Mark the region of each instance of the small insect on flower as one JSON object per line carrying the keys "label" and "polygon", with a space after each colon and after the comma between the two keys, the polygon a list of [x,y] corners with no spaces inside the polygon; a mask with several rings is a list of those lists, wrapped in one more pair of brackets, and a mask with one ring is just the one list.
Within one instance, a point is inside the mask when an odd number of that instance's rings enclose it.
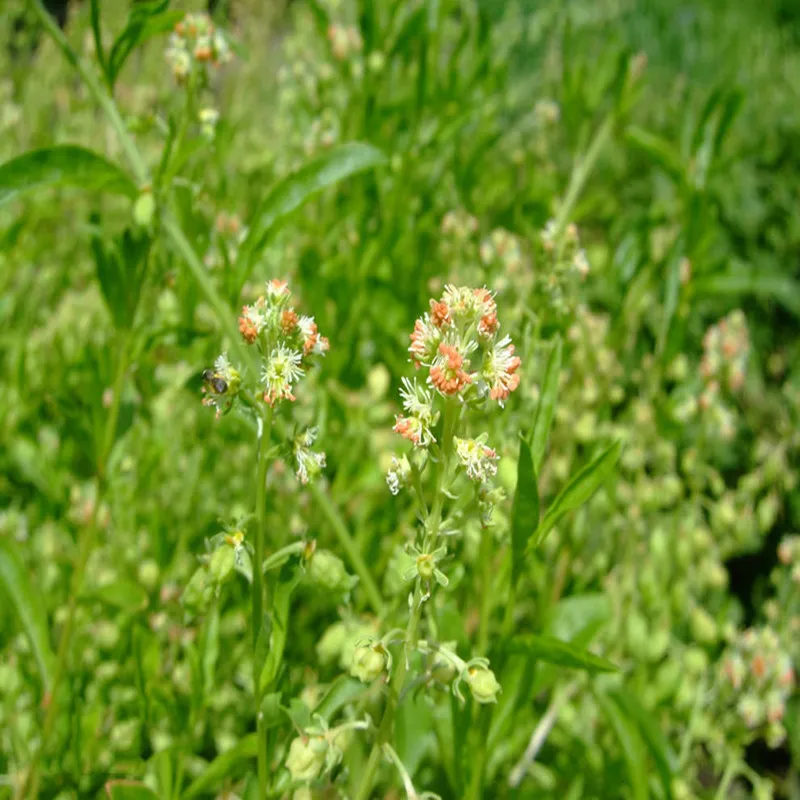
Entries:
{"label": "small insect on flower", "polygon": [[213,369],[205,369],[202,374],[204,384],[203,391],[208,395],[203,401],[204,405],[215,406],[218,417],[225,411],[230,410],[233,400],[238,392],[241,381],[240,374],[230,363],[226,354],[222,354],[216,360]]}
{"label": "small insect on flower", "polygon": [[217,394],[223,394],[227,391],[228,385],[226,381],[211,369],[205,369],[202,374],[203,379],[213,390]]}

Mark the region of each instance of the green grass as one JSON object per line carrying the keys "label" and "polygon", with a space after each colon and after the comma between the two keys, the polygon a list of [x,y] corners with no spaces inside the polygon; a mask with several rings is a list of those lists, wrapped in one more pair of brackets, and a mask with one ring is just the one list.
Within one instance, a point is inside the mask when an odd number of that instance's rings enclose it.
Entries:
{"label": "green grass", "polygon": [[[216,20],[231,44],[232,61],[179,82],[165,59],[169,33],[190,4],[83,3],[73,10],[63,37],[33,1],[0,10],[0,728],[0,798],[380,797],[671,798],[796,797],[800,789],[800,705],[791,675],[800,662],[798,451],[800,273],[798,49],[788,4],[694,3],[297,0],[287,8],[248,0],[219,5]],[[452,301],[450,336],[476,372],[455,399],[434,392],[425,424],[436,441],[417,449],[394,432],[402,378],[430,374],[409,364],[409,333],[449,284],[495,291],[499,332],[479,333]],[[298,314],[312,315],[331,348],[322,359],[305,353],[294,401],[263,402],[262,368],[272,368],[278,341],[304,350],[300,329],[265,323],[255,346],[240,335],[240,317],[273,279],[288,279]],[[508,333],[520,358],[519,383],[503,406],[477,395],[489,367],[477,357]],[[311,427],[326,463],[319,476],[303,435]],[[307,486],[295,476],[298,450],[312,470]],[[205,107],[220,112],[213,132],[200,121]]]}

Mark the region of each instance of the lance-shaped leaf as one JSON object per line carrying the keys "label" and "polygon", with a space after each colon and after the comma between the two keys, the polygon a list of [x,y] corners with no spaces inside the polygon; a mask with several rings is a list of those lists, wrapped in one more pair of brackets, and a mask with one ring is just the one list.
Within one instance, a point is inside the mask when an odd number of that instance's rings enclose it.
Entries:
{"label": "lance-shaped leaf", "polygon": [[563,641],[551,636],[530,634],[515,637],[508,646],[508,652],[525,654],[537,660],[563,667],[585,670],[591,673],[618,671],[616,665],[605,659],[570,643]]}
{"label": "lance-shaped leaf", "polygon": [[122,780],[108,782],[105,787],[107,797],[111,800],[159,800],[157,795],[149,788],[144,784],[132,781]]}
{"label": "lance-shaped leaf", "polygon": [[41,601],[41,592],[35,591],[29,575],[15,542],[8,537],[0,537],[0,594],[4,593],[8,598],[31,645],[40,671],[45,689],[49,691],[52,684],[52,667],[54,659],[50,645],[46,613]]}
{"label": "lance-shaped leaf", "polygon": [[535,419],[531,436],[531,448],[534,470],[538,476],[544,456],[557,401],[562,360],[562,343],[561,338],[557,336],[554,342],[547,362]]}
{"label": "lance-shaped leaf", "polygon": [[283,659],[284,650],[288,633],[290,605],[292,595],[300,580],[299,571],[294,565],[286,563],[280,571],[278,582],[274,589],[269,646],[260,675],[259,684],[262,692],[269,688],[278,676]]}
{"label": "lance-shaped leaf", "polygon": [[665,797],[672,798],[672,782],[679,769],[678,757],[661,729],[657,720],[644,708],[636,697],[629,691],[622,689],[608,691],[608,696],[636,726],[655,763],[664,791]]}
{"label": "lance-shaped leaf", "polygon": [[183,18],[184,12],[178,10],[168,11],[169,0],[152,0],[148,2],[139,2],[133,5],[126,25],[112,46],[108,58],[106,69],[108,84],[112,89],[121,70],[136,46],[157,35],[171,31],[177,22]]}
{"label": "lance-shaped leaf", "polygon": [[85,595],[86,599],[98,601],[126,613],[136,613],[147,607],[149,601],[147,593],[142,586],[132,580],[122,579],[104,585]]}
{"label": "lance-shaped leaf", "polygon": [[237,269],[240,285],[248,278],[252,265],[276,226],[310,199],[328,187],[350,176],[377,166],[385,162],[384,153],[372,146],[358,141],[335,147],[323,155],[309,162],[277,183],[260,204],[249,226],[249,232],[242,246],[237,262]]}
{"label": "lance-shaped leaf", "polygon": [[635,126],[630,126],[625,133],[626,138],[629,143],[644,153],[672,179],[676,185],[681,186],[685,178],[685,171],[683,161],[680,155],[670,142],[657,134]]}
{"label": "lance-shaped leaf", "polygon": [[128,174],[115,164],[95,152],[79,146],[61,145],[27,152],[0,165],[0,207],[23,193],[38,188],[50,186],[69,186],[133,197],[137,195],[137,187]]}
{"label": "lance-shaped leaf", "polygon": [[642,741],[635,726],[625,716],[614,702],[604,693],[598,690],[593,693],[599,707],[605,716],[620,745],[628,773],[631,796],[636,800],[646,800],[648,792],[647,770],[645,752]]}
{"label": "lance-shaped leaf", "polygon": [[526,549],[529,539],[534,533],[539,522],[539,500],[537,482],[531,450],[527,442],[521,438],[517,474],[517,483],[512,507],[511,522],[512,554],[512,582],[516,583],[521,574],[524,563]]}
{"label": "lance-shaped leaf", "polygon": [[181,795],[182,800],[189,800],[194,797],[205,796],[219,788],[226,778],[243,762],[256,757],[258,750],[258,738],[256,732],[243,736],[236,745],[219,756],[209,764],[206,768]]}
{"label": "lance-shaped leaf", "polygon": [[543,542],[547,535],[563,516],[583,505],[608,478],[614,470],[621,453],[622,447],[621,441],[616,441],[584,467],[573,477],[547,510],[535,534],[528,543],[529,551]]}
{"label": "lance-shaped leaf", "polygon": [[369,687],[360,681],[353,679],[346,675],[340,675],[333,682],[314,710],[314,714],[317,714],[330,721],[340,709],[368,691]]}

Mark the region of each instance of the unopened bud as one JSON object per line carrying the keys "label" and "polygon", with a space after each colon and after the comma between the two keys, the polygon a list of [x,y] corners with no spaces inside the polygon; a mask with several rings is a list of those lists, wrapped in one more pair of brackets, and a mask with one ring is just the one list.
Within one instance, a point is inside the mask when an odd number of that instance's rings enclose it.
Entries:
{"label": "unopened bud", "polygon": [[210,584],[208,571],[204,566],[200,566],[192,576],[187,585],[181,598],[181,602],[186,609],[195,612],[199,612],[205,609],[212,596],[212,588]]}
{"label": "unopened bud", "polygon": [[712,644],[718,639],[718,628],[714,619],[706,610],[700,607],[693,608],[691,619],[691,627],[693,635],[697,641],[703,644]]}
{"label": "unopened bud", "polygon": [[379,643],[367,643],[356,647],[354,653],[350,671],[353,676],[365,683],[371,683],[383,674],[387,664],[387,654],[383,644]]}
{"label": "unopened bud", "polygon": [[347,573],[345,566],[342,560],[328,550],[318,550],[313,556],[308,567],[308,575],[312,582],[324,589],[334,592],[345,592],[352,589],[357,579]]}
{"label": "unopened bud", "polygon": [[151,225],[155,212],[156,205],[155,200],[151,191],[147,190],[138,196],[134,204],[133,209],[133,219],[137,226],[144,227],[148,227]]}
{"label": "unopened bud", "polygon": [[466,681],[471,691],[473,698],[480,703],[492,703],[497,701],[497,695],[501,688],[492,670],[487,667],[479,666],[471,667],[467,670]]}
{"label": "unopened bud", "polygon": [[285,765],[294,780],[300,782],[311,782],[317,778],[325,764],[329,745],[326,739],[320,736],[298,736],[291,743]]}
{"label": "unopened bud", "polygon": [[222,584],[231,574],[235,565],[235,549],[225,543],[212,554],[209,564],[209,574],[212,580],[218,584]]}

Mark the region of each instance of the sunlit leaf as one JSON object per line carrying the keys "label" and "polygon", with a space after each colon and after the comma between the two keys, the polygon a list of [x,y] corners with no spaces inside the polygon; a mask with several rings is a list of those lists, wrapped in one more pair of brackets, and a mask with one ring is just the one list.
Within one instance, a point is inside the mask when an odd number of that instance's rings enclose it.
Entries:
{"label": "sunlit leaf", "polygon": [[182,800],[187,800],[210,793],[219,788],[226,778],[231,775],[242,762],[255,758],[258,750],[258,738],[256,733],[251,733],[241,738],[236,745],[222,754],[212,761],[181,795]]}
{"label": "sunlit leaf", "polygon": [[340,709],[354,700],[369,689],[365,684],[346,675],[340,675],[333,682],[314,710],[314,714],[318,714],[327,720],[331,720]]}
{"label": "sunlit leaf", "polygon": [[776,302],[792,313],[795,317],[800,318],[800,281],[795,280],[791,275],[773,270],[768,271],[753,266],[746,271],[729,272],[707,277],[699,277],[693,288],[699,294],[710,296],[742,296],[751,295],[760,299]]}
{"label": "sunlit leaf", "polygon": [[599,656],[595,655],[572,644],[549,636],[529,634],[515,637],[508,646],[509,652],[526,654],[537,660],[563,667],[585,670],[592,673],[601,672],[612,672],[618,669],[613,663]]}
{"label": "sunlit leaf", "polygon": [[562,360],[562,343],[561,338],[557,336],[554,341],[548,358],[531,436],[531,448],[534,472],[539,475],[544,456],[557,401]]}
{"label": "sunlit leaf", "polygon": [[50,645],[47,618],[43,604],[41,590],[35,589],[15,542],[9,536],[0,537],[0,592],[6,595],[19,620],[21,626],[31,644],[42,678],[45,689],[49,690],[52,684],[52,674],[54,660]]}
{"label": "sunlit leaf", "polygon": [[644,708],[636,697],[629,691],[621,689],[608,692],[609,696],[637,727],[656,765],[666,798],[672,798],[672,781],[679,768],[678,758],[662,731],[657,720]]}
{"label": "sunlit leaf", "polygon": [[680,155],[670,142],[656,134],[635,126],[629,126],[625,132],[628,143],[643,152],[677,184],[681,185],[684,180],[685,169]]}
{"label": "sunlit leaf", "polygon": [[121,579],[93,590],[87,597],[126,612],[133,613],[140,611],[147,607],[149,601],[147,593],[139,584],[131,580]]}
{"label": "sunlit leaf", "polygon": [[71,186],[93,191],[100,191],[132,197],[137,194],[137,187],[128,174],[119,167],[102,156],[83,147],[71,145],[61,145],[27,152],[0,165],[0,206],[14,199],[24,192],[49,186]]}
{"label": "sunlit leaf", "polygon": [[606,718],[620,745],[629,777],[629,786],[634,800],[645,800],[648,796],[646,759],[644,746],[636,728],[622,713],[619,708],[606,694],[598,690],[593,693],[597,703]]}
{"label": "sunlit leaf", "polygon": [[116,39],[108,55],[107,74],[109,85],[113,87],[125,63],[135,48],[152,37],[171,31],[179,20],[183,18],[185,12],[178,10],[168,11],[169,0],[154,0],[150,2],[138,2],[132,6],[126,26]]}
{"label": "sunlit leaf", "polygon": [[258,207],[250,224],[249,232],[243,244],[237,263],[237,269],[241,283],[247,279],[253,260],[265,244],[269,235],[278,224],[315,195],[348,177],[383,164],[385,160],[384,154],[373,146],[358,142],[353,142],[338,146],[306,164],[281,180],[272,188]]}
{"label": "sunlit leaf", "polygon": [[512,554],[512,582],[516,583],[520,576],[524,565],[526,547],[539,522],[539,500],[536,476],[530,447],[524,439],[520,438],[520,447],[517,474],[517,483],[512,507],[511,524]]}
{"label": "sunlit leaf", "polygon": [[131,781],[120,780],[107,783],[105,787],[106,793],[109,800],[159,800],[158,796],[153,791],[143,784]]}
{"label": "sunlit leaf", "polygon": [[601,453],[575,475],[550,506],[544,516],[535,535],[530,541],[528,546],[529,550],[539,545],[563,516],[583,505],[612,474],[622,451],[622,443],[618,440]]}

